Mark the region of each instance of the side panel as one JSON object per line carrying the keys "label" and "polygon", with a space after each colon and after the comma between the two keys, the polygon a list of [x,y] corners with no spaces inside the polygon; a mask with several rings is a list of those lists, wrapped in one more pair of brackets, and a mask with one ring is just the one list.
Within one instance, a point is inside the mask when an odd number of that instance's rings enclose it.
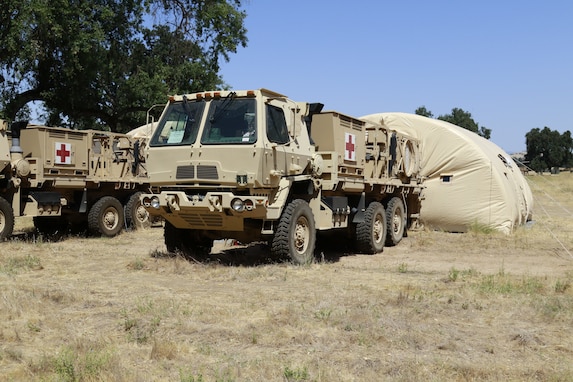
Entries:
{"label": "side panel", "polygon": [[87,131],[77,131],[60,128],[49,128],[36,126],[27,128],[21,131],[21,146],[24,152],[24,157],[31,157],[39,159],[38,168],[43,170],[41,174],[37,174],[38,178],[47,177],[51,177],[64,176],[73,178],[78,177],[85,177],[88,173],[88,141],[89,137]]}

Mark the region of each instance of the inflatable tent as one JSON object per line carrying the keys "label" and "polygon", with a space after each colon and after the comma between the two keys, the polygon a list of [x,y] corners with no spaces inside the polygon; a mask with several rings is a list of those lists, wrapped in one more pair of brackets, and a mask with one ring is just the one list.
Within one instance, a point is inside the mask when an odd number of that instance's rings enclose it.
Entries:
{"label": "inflatable tent", "polygon": [[360,117],[364,121],[383,124],[391,130],[406,134],[419,139],[421,148],[420,158],[421,174],[425,180],[424,197],[420,214],[421,223],[431,228],[454,232],[465,232],[473,224],[485,225],[509,234],[515,227],[531,219],[533,203],[531,190],[520,170],[511,157],[495,144],[470,131],[443,121],[405,113],[380,113]]}

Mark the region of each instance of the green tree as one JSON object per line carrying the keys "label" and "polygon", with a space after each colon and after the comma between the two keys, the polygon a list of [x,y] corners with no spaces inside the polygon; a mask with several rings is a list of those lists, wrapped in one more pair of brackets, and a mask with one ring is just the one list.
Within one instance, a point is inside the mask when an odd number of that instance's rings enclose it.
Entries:
{"label": "green tree", "polygon": [[434,117],[432,112],[428,110],[427,109],[425,106],[420,106],[415,110],[415,114],[430,118],[432,118]]}
{"label": "green tree", "polygon": [[487,139],[491,138],[491,130],[483,126],[480,127],[478,123],[472,118],[471,113],[467,112],[460,108],[453,108],[450,114],[442,115],[437,118],[440,120],[442,120],[464,128],[473,132]]}
{"label": "green tree", "polygon": [[[453,108],[451,114],[441,115],[436,119],[445,121],[466,129],[471,131],[489,140],[491,136],[491,129],[482,126],[480,127],[478,123],[473,120],[471,113],[467,112],[460,108]],[[415,110],[415,114],[427,117],[432,118],[434,117],[432,112],[428,110],[425,106],[420,106]]]}
{"label": "green tree", "polygon": [[243,24],[246,15],[239,0],[23,0],[6,2],[0,9],[0,102],[4,108],[0,115],[11,120],[26,116],[26,106],[32,101],[42,101],[48,113],[46,123],[81,128],[103,128],[115,131],[126,131],[144,122],[146,110],[155,103],[164,103],[168,94],[189,92],[226,87],[219,74],[220,60],[229,60],[229,54],[235,52],[239,46],[246,46],[246,30]]}
{"label": "green tree", "polygon": [[527,151],[525,158],[529,163],[529,167],[538,172],[548,170],[554,167],[569,167],[573,166],[573,139],[569,130],[561,134],[558,131],[552,130],[547,126],[542,129],[536,128],[529,131],[526,135],[526,145]]}

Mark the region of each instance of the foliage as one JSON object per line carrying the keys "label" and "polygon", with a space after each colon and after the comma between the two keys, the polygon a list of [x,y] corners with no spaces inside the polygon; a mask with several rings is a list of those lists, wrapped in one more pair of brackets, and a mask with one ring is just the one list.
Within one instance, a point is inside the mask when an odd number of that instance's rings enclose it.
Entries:
{"label": "foliage", "polygon": [[487,139],[491,138],[491,129],[479,125],[472,117],[470,112],[467,112],[460,108],[453,108],[450,114],[442,115],[437,118],[444,121],[445,121],[464,128],[473,132]]}
{"label": "foliage", "polygon": [[187,92],[224,87],[223,79],[218,75],[220,59],[229,60],[229,54],[246,45],[246,30],[243,25],[245,14],[240,8],[241,0],[71,0],[25,0],[4,4],[0,12],[0,102],[3,106],[3,117],[11,120],[27,117],[27,104],[32,101],[42,101],[48,113],[45,117],[48,123],[79,128],[108,128],[114,131],[126,131],[145,121],[145,112],[151,105],[164,102],[168,94]]}
{"label": "foliage", "polygon": [[[460,108],[453,108],[451,114],[441,115],[436,119],[445,121],[466,129],[471,131],[489,140],[491,136],[491,129],[481,126],[472,118],[471,113],[467,112]],[[430,118],[434,117],[432,112],[428,110],[425,106],[420,106],[415,110],[415,114],[423,116]]]}
{"label": "foliage", "polygon": [[573,167],[573,139],[570,131],[566,131],[562,134],[545,126],[543,129],[535,128],[529,131],[526,135],[526,143],[527,153],[525,158],[529,163],[529,167],[538,172],[561,166],[568,167]]}
{"label": "foliage", "polygon": [[428,110],[427,109],[425,106],[420,106],[415,110],[415,114],[430,118],[432,118],[434,117],[432,112]]}

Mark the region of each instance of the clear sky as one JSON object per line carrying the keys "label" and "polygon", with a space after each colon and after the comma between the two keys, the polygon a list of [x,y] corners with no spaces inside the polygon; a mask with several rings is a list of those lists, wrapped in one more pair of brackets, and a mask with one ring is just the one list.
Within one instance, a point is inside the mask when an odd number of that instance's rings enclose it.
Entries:
{"label": "clear sky", "polygon": [[533,128],[546,126],[557,131],[573,130],[573,1],[565,0],[542,1],[492,0],[471,1],[421,0],[388,1],[384,0],[245,0],[242,7],[247,13],[246,23],[248,46],[231,55],[229,63],[223,63],[221,73],[225,82],[233,89],[269,88],[297,101],[323,102],[326,110],[335,110],[356,117],[379,112],[413,112],[420,106],[425,106],[436,116],[449,114],[455,106],[469,112],[477,123],[493,130],[491,140],[509,153],[525,151],[525,134]]}

